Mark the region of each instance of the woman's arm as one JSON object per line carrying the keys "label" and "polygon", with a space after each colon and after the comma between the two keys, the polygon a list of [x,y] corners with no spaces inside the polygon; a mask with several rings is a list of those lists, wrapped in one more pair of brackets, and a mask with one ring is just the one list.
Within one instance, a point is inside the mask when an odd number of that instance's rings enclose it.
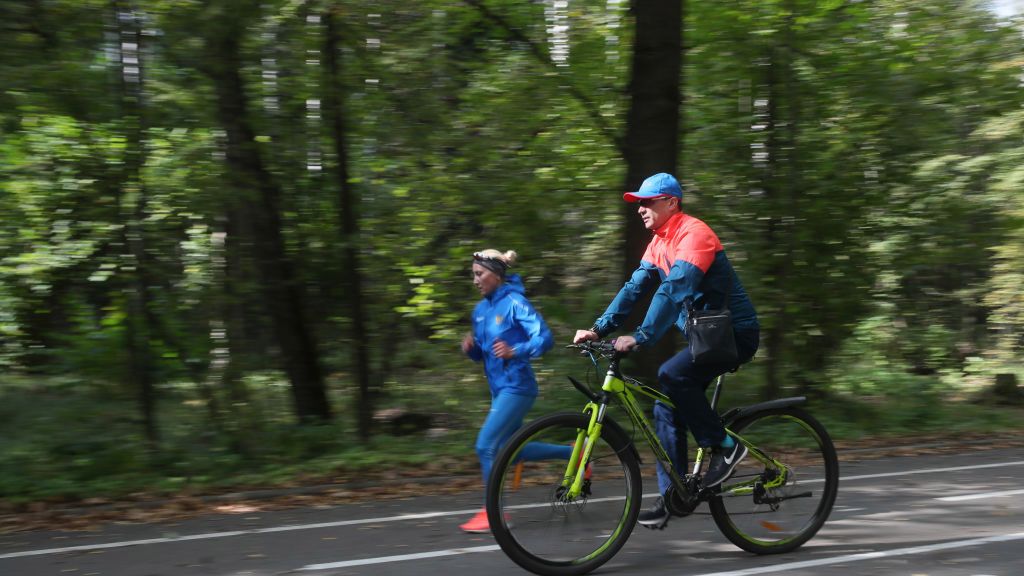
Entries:
{"label": "woman's arm", "polygon": [[517,298],[512,307],[515,321],[527,335],[528,340],[516,346],[514,357],[538,358],[553,346],[553,337],[543,318],[525,298]]}

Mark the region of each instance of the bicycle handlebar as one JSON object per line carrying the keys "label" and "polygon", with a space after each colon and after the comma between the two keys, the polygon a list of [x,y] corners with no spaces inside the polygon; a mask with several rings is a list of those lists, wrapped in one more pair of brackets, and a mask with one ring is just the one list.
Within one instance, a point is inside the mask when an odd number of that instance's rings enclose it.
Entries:
{"label": "bicycle handlebar", "polygon": [[614,339],[602,341],[585,341],[581,343],[567,345],[566,348],[580,349],[582,353],[593,354],[608,358],[619,358],[628,354],[628,352],[619,352],[615,350],[614,343]]}
{"label": "bicycle handlebar", "polygon": [[[615,349],[615,339],[603,341],[586,341],[576,344],[570,344],[565,347],[579,350],[581,354],[588,356],[596,368],[600,369],[599,357],[608,359],[608,370],[615,374],[619,374],[619,360],[629,354],[626,352],[620,352]],[[607,402],[607,394],[602,391],[594,391],[589,387],[583,385],[570,376],[569,379],[576,388],[595,402],[602,403]]]}

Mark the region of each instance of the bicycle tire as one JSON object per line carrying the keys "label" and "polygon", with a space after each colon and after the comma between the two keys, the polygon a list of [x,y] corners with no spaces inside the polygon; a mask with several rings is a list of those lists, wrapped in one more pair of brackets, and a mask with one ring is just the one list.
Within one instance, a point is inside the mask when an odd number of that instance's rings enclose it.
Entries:
{"label": "bicycle tire", "polygon": [[573,445],[579,431],[586,431],[590,418],[586,414],[565,412],[544,416],[528,424],[515,433],[502,449],[493,465],[486,493],[488,517],[494,538],[508,557],[524,569],[543,576],[568,576],[588,573],[611,559],[623,546],[634,528],[640,509],[642,490],[638,456],[630,438],[611,419],[605,419],[600,439],[593,445],[585,493],[575,500],[565,499],[562,485],[568,462],[566,458],[518,462],[531,446]]}
{"label": "bicycle tire", "polygon": [[837,495],[839,482],[839,464],[834,444],[822,424],[802,408],[790,406],[758,412],[739,419],[728,428],[750,442],[765,454],[783,463],[785,470],[762,463],[754,454],[748,454],[719,493],[709,501],[710,511],[719,529],[728,540],[742,549],[757,554],[773,554],[789,552],[803,545],[819,531],[829,516]]}

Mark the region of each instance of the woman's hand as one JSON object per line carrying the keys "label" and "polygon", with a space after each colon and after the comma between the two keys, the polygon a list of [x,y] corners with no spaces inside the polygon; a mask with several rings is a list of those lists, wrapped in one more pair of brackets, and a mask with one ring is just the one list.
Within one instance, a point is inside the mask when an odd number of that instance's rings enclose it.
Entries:
{"label": "woman's hand", "polygon": [[514,349],[502,340],[498,339],[494,343],[492,347],[492,352],[496,358],[509,359],[514,357],[515,353]]}
{"label": "woman's hand", "polygon": [[475,344],[474,338],[472,333],[467,333],[463,338],[461,347],[463,352],[467,354],[474,348]]}
{"label": "woman's hand", "polygon": [[586,341],[594,341],[599,340],[599,335],[595,332],[591,330],[577,330],[577,331],[573,339],[573,344],[579,344]]}

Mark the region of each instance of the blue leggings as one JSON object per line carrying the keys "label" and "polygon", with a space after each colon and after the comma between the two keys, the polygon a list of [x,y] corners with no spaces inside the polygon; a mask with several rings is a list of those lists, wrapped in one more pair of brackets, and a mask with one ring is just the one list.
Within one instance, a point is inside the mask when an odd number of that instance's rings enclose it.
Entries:
{"label": "blue leggings", "polygon": [[[491,409],[478,435],[475,446],[481,465],[484,484],[486,486],[494,460],[498,452],[516,430],[520,428],[526,415],[535,401],[535,397],[525,396],[507,392],[499,392],[497,396],[492,397]],[[569,445],[560,445],[536,442],[532,442],[525,445],[520,454],[520,460],[570,459],[573,447]]]}

